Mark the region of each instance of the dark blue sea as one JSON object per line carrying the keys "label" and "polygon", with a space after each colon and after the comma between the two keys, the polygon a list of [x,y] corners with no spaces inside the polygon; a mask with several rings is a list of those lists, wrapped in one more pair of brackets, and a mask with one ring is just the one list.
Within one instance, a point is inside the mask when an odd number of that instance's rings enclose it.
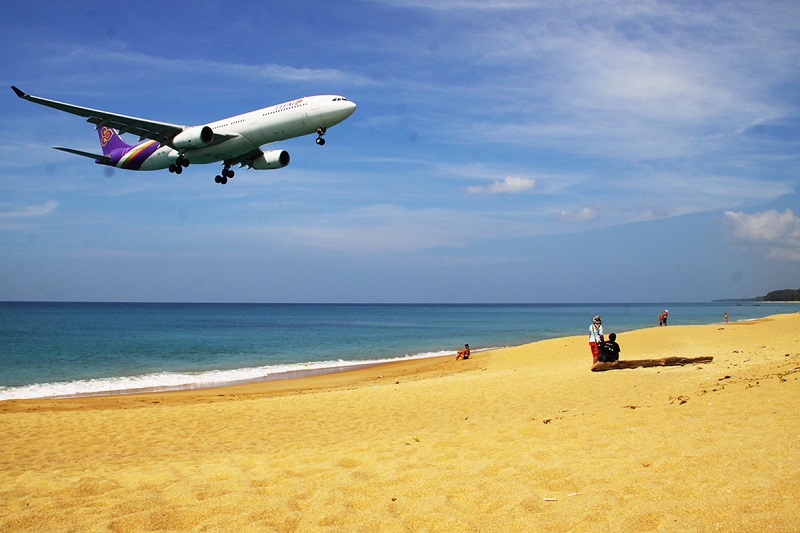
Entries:
{"label": "dark blue sea", "polygon": [[548,338],[586,334],[592,316],[601,314],[607,332],[621,332],[658,325],[658,312],[667,307],[670,325],[719,323],[728,311],[731,322],[800,311],[800,304],[734,303],[472,305],[282,304],[21,303],[0,303],[0,400],[195,388],[290,377],[302,373],[330,372],[361,364],[452,354],[467,342],[474,350],[523,344]]}

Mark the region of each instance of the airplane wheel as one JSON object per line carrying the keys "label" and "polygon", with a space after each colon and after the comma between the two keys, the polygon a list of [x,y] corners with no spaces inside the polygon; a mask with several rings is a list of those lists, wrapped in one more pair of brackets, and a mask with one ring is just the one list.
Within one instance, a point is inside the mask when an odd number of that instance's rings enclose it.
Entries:
{"label": "airplane wheel", "polygon": [[226,185],[228,180],[227,178],[223,176],[221,179],[220,183],[223,185]]}
{"label": "airplane wheel", "polygon": [[222,180],[222,177],[219,175],[218,174],[215,178],[215,183],[220,184]]}
{"label": "airplane wheel", "polygon": [[184,159],[181,161],[181,165],[184,167],[188,167],[190,165],[190,161],[188,159]]}
{"label": "airplane wheel", "polygon": [[170,173],[175,173],[176,171],[176,166],[174,164],[170,164],[168,169]]}
{"label": "airplane wheel", "polygon": [[319,137],[316,139],[316,143],[321,146],[325,144],[325,139],[321,138],[323,137]]}
{"label": "airplane wheel", "polygon": [[184,168],[180,166],[176,166],[174,172],[177,174],[181,174],[183,169]]}

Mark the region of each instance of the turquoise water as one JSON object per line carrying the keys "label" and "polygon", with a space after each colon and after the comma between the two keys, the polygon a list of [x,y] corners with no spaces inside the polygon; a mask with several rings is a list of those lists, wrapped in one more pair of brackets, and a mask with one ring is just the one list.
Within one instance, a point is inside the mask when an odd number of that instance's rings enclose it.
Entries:
{"label": "turquoise water", "polygon": [[290,376],[299,371],[323,372],[363,363],[451,354],[468,342],[474,350],[515,345],[549,338],[585,334],[592,316],[602,314],[606,331],[621,332],[658,325],[658,313],[664,308],[670,309],[669,325],[716,323],[728,312],[732,321],[800,311],[799,304],[733,303],[479,305],[217,304],[62,303],[0,303],[0,400],[25,398],[114,393],[145,389],[191,388]]}

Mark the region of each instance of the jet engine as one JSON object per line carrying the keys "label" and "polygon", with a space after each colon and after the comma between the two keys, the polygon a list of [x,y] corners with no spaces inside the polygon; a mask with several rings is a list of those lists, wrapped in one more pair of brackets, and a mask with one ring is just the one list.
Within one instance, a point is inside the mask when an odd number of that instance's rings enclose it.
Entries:
{"label": "jet engine", "polygon": [[290,156],[288,152],[284,150],[270,150],[265,152],[251,163],[251,167],[258,170],[269,169],[276,169],[286,167],[290,161]]}
{"label": "jet engine", "polygon": [[199,148],[207,145],[212,142],[214,135],[212,129],[208,126],[195,126],[184,130],[173,138],[172,145],[177,149],[188,149]]}

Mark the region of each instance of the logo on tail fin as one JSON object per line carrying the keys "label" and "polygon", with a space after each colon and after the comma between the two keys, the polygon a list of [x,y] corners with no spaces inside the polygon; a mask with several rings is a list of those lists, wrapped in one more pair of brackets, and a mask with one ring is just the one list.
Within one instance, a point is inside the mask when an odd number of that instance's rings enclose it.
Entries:
{"label": "logo on tail fin", "polygon": [[100,137],[101,144],[104,148],[114,135],[116,133],[111,129],[105,126],[101,128]]}
{"label": "logo on tail fin", "polygon": [[103,126],[97,129],[97,130],[102,149],[104,155],[111,155],[118,152],[130,149],[132,147],[124,142],[118,134],[112,127]]}

